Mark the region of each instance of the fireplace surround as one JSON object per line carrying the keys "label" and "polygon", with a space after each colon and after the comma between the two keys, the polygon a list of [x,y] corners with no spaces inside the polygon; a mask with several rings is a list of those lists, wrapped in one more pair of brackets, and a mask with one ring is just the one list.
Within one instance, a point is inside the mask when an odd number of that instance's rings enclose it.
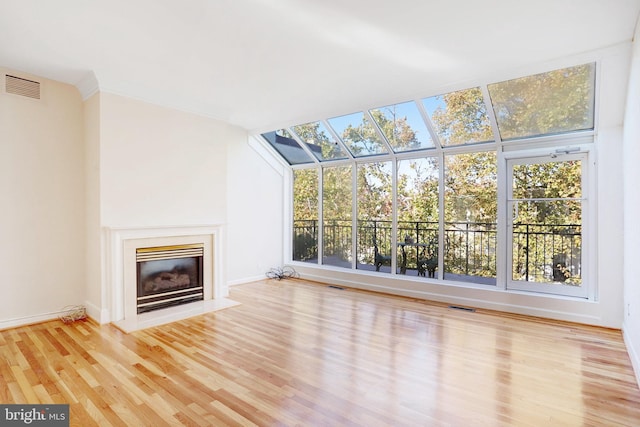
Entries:
{"label": "fireplace surround", "polygon": [[[224,237],[222,225],[206,225],[202,226],[150,227],[120,227],[105,228],[105,261],[107,266],[105,279],[106,287],[102,292],[109,305],[109,320],[126,332],[169,322],[237,305],[234,301],[228,299],[228,287],[225,282],[222,242]],[[198,254],[184,253],[185,257],[199,258],[196,262],[196,273],[188,273],[188,265],[170,267],[166,274],[158,279],[158,287],[170,285],[171,280],[183,285],[187,282],[200,281],[197,300],[178,305],[168,304],[156,310],[144,310],[140,312],[138,299],[139,253],[160,252],[164,249],[200,247]],[[156,280],[153,271],[146,280]],[[153,288],[154,284],[148,284],[149,289]]]}

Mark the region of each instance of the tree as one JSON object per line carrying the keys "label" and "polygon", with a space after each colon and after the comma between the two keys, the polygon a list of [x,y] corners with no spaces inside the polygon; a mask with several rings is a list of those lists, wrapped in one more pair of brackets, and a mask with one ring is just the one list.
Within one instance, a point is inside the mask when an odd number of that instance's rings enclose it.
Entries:
{"label": "tree", "polygon": [[294,215],[293,222],[293,260],[305,261],[317,258],[317,251],[318,237],[317,233],[318,217],[318,170],[314,168],[312,169],[301,169],[293,171],[293,211]]}
{"label": "tree", "polygon": [[445,146],[491,141],[495,139],[486,113],[486,109],[482,93],[479,88],[472,88],[431,98],[432,102],[436,102],[438,106],[431,114],[431,118],[441,143]]}
{"label": "tree", "polygon": [[488,86],[501,135],[504,140],[531,136],[552,134],[593,128],[594,84],[595,64],[586,64],[494,84]]}

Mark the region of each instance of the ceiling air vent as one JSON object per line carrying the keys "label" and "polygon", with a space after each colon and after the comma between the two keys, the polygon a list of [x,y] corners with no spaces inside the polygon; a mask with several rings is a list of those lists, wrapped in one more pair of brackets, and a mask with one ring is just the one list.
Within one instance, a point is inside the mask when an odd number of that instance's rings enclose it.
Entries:
{"label": "ceiling air vent", "polygon": [[6,75],[6,92],[35,99],[40,99],[40,83],[38,82],[10,75]]}

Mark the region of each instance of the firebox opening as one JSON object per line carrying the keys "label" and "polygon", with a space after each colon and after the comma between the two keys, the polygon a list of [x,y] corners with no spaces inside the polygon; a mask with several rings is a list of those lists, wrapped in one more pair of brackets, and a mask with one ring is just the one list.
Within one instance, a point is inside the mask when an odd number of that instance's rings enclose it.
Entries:
{"label": "firebox opening", "polygon": [[140,248],[136,250],[137,272],[137,314],[195,301],[203,300],[203,257],[204,245],[196,244],[194,245],[186,245]]}

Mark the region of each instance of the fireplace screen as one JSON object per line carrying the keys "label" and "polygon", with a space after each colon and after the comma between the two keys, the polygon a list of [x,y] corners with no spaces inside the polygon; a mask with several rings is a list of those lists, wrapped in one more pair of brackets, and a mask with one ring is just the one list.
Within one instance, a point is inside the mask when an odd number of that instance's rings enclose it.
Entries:
{"label": "fireplace screen", "polygon": [[138,314],[175,305],[196,301],[203,300],[202,263],[204,245],[200,244],[189,245],[167,246],[136,249],[137,273],[137,310]]}

